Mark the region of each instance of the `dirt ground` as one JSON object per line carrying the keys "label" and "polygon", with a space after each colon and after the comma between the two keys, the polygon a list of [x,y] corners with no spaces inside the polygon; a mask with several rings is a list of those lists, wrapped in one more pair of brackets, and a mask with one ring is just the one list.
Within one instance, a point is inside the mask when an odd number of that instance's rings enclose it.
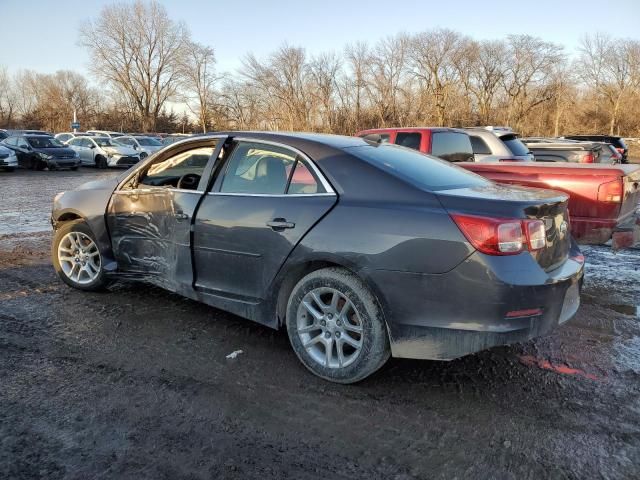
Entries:
{"label": "dirt ground", "polygon": [[[142,284],[119,283],[106,293],[84,293],[69,289],[55,275],[49,261],[49,211],[53,194],[103,175],[118,174],[87,169],[76,172],[0,172],[0,479],[78,479],[107,478],[130,479],[361,479],[462,478],[536,479],[543,478],[640,478],[640,250],[612,254],[604,247],[584,248],[588,266],[582,305],[576,319],[546,337],[524,344],[497,348],[451,362],[391,360],[379,373],[355,386],[337,386],[314,377],[296,360],[284,332],[275,332],[226,313]],[[236,349],[244,352],[231,361],[225,357]]]}

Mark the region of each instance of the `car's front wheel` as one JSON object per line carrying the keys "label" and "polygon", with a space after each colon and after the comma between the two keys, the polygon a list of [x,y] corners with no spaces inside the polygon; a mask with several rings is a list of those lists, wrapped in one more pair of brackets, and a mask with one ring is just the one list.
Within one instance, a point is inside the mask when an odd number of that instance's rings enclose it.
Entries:
{"label": "car's front wheel", "polygon": [[82,290],[93,291],[103,289],[108,283],[104,270],[102,255],[90,227],[83,220],[75,220],[63,224],[55,233],[52,245],[52,260],[54,268],[62,280],[70,286]]}
{"label": "car's front wheel", "polygon": [[99,155],[95,157],[95,161],[97,168],[102,169],[106,169],[108,166],[107,159],[101,155]]}
{"label": "car's front wheel", "polygon": [[286,318],[287,330],[292,347],[300,360],[309,370],[320,377],[334,382],[347,384],[359,381],[375,372],[386,362],[390,355],[389,341],[385,323],[381,310],[375,298],[366,286],[356,275],[342,268],[325,268],[311,273],[302,278],[293,289],[288,302]]}

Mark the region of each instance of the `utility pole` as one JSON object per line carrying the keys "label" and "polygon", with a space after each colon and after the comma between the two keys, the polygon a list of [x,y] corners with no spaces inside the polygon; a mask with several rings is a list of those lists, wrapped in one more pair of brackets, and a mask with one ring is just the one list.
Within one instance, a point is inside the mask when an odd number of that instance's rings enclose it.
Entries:
{"label": "utility pole", "polygon": [[73,126],[74,124],[73,132],[76,133],[77,133],[77,126],[76,128],[77,122],[77,114],[76,109],[74,106],[73,119]]}

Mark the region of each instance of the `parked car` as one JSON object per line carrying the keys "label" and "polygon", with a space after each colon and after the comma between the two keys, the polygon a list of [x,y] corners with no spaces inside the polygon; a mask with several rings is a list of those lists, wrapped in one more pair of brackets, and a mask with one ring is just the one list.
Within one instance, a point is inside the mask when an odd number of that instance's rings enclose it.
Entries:
{"label": "parked car", "polygon": [[417,127],[415,128],[395,128],[373,129],[358,132],[357,136],[373,142],[395,144],[423,152],[451,162],[469,161],[474,159],[472,145],[469,137],[463,130],[441,127]]}
{"label": "parked car", "polygon": [[622,163],[628,163],[628,148],[624,141],[623,137],[608,135],[567,135],[562,138],[584,141],[591,141],[608,143],[613,145],[616,149],[622,156]]}
{"label": "parked car", "polygon": [[536,161],[541,162],[559,162],[582,163],[597,163],[602,149],[603,144],[598,142],[587,142],[554,138],[534,137],[529,137],[521,139],[534,156]]}
{"label": "parked car", "polygon": [[603,244],[611,240],[615,249],[630,246],[640,241],[640,221],[636,210],[640,200],[640,166],[630,165],[598,165],[555,163],[537,163],[515,164],[502,163],[486,164],[464,163],[459,166],[497,182],[530,187],[549,188],[569,194],[569,209],[571,213],[571,232],[578,243],[589,244]]}
{"label": "parked car", "polygon": [[100,136],[112,138],[117,138],[126,135],[122,132],[113,131],[97,130],[88,130],[86,133],[90,134],[94,136]]}
{"label": "parked car", "polygon": [[50,170],[61,168],[69,168],[76,171],[80,163],[78,154],[50,135],[37,134],[20,134],[8,137],[3,141],[3,145],[14,151],[17,157],[19,166],[27,169],[42,170],[46,168]]}
{"label": "parked car", "polygon": [[10,136],[8,132],[6,130],[2,129],[0,129],[0,142],[9,136]]}
{"label": "parked car", "polygon": [[286,326],[292,347],[303,364],[319,377],[342,383],[356,382],[375,372],[390,356],[448,360],[493,346],[532,339],[571,319],[578,309],[584,260],[568,231],[567,195],[560,192],[500,185],[445,162],[404,148],[347,137],[314,134],[234,132],[200,136],[169,146],[121,177],[93,182],[55,196],[52,215],[54,230],[52,262],[59,277],[70,286],[83,290],[97,290],[116,278],[138,279],[275,328]]}
{"label": "parked car", "polygon": [[71,139],[67,144],[79,155],[82,165],[95,166],[99,168],[116,167],[129,167],[139,162],[141,158],[139,153],[133,149],[117,143],[112,139],[108,137],[97,136],[87,137],[82,136]]}
{"label": "parked car", "polygon": [[165,146],[158,139],[151,137],[141,136],[125,135],[114,140],[118,143],[126,146],[138,151],[142,159],[156,152]]}
{"label": "parked car", "polygon": [[616,148],[612,145],[607,143],[603,143],[601,151],[597,163],[610,164],[615,164],[622,163],[622,156]]}
{"label": "parked car", "polygon": [[171,134],[163,138],[162,142],[163,146],[167,146],[174,143],[178,141],[184,140],[193,136],[190,134]]}
{"label": "parked car", "polygon": [[17,157],[14,151],[4,146],[0,145],[0,170],[13,171],[18,165]]}
{"label": "parked car", "polygon": [[84,132],[63,132],[55,135],[54,137],[63,143],[69,143],[67,142],[73,138],[74,138],[82,136],[92,136],[92,134]]}
{"label": "parked car", "polygon": [[475,161],[533,161],[534,157],[527,146],[520,141],[517,134],[510,129],[506,128],[486,127],[474,127],[462,129],[470,136]]}

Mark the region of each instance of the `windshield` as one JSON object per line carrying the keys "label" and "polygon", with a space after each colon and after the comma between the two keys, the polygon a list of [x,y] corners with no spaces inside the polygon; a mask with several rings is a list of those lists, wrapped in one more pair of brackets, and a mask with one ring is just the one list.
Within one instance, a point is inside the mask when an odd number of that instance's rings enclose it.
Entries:
{"label": "windshield", "polygon": [[162,143],[157,140],[152,138],[138,137],[137,140],[140,145],[145,146],[162,146]]}
{"label": "windshield", "polygon": [[412,184],[421,189],[429,191],[490,185],[494,183],[480,176],[432,156],[422,154],[412,149],[386,144],[380,144],[376,146],[347,147],[345,150],[359,158]]}
{"label": "windshield", "polygon": [[110,138],[106,137],[94,137],[93,139],[97,145],[101,147],[108,146],[114,146]]}
{"label": "windshield", "polygon": [[52,137],[44,136],[30,136],[26,137],[28,142],[34,148],[55,148],[66,147],[63,143],[56,139]]}
{"label": "windshield", "polygon": [[513,155],[520,156],[525,156],[529,154],[529,149],[514,135],[505,135],[500,138],[511,152]]}

